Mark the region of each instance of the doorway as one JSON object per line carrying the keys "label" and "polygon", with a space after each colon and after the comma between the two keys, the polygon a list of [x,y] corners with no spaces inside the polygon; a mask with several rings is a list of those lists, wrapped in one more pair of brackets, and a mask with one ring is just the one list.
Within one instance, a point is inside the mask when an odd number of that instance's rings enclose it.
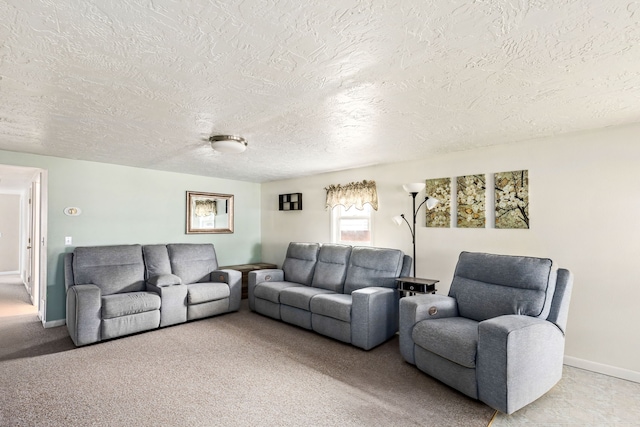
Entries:
{"label": "doorway", "polygon": [[[39,168],[13,166],[0,164],[0,196],[6,200],[15,201],[15,214],[12,207],[8,209],[10,213],[5,216],[0,217],[0,234],[3,228],[11,231],[2,242],[0,250],[11,251],[17,261],[3,268],[0,275],[17,275],[27,290],[31,303],[37,310],[38,316],[44,326],[46,319],[46,259],[47,199],[47,171]],[[14,215],[18,217],[18,222],[11,222]]]}

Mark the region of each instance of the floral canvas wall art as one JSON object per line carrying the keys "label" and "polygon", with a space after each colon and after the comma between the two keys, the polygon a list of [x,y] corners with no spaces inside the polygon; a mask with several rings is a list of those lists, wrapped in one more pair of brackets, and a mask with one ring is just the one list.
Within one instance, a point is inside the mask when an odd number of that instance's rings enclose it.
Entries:
{"label": "floral canvas wall art", "polygon": [[485,200],[486,178],[483,173],[478,175],[472,175],[457,177],[457,227],[462,228],[484,228],[486,219],[485,210]]}
{"label": "floral canvas wall art", "polygon": [[429,197],[434,197],[440,201],[432,210],[425,209],[426,213],[426,226],[429,227],[446,228],[450,227],[451,217],[451,178],[426,179],[425,195]]}
{"label": "floral canvas wall art", "polygon": [[500,229],[529,229],[529,213],[528,209],[529,205],[528,174],[528,170],[520,170],[518,171],[501,172],[495,174],[495,228]]}

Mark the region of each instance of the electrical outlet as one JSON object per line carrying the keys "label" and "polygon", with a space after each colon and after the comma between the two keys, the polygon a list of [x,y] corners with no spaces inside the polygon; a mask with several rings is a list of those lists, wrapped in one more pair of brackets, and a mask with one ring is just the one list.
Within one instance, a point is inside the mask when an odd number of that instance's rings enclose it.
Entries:
{"label": "electrical outlet", "polygon": [[68,236],[66,237],[65,238],[65,245],[72,245],[72,237]]}

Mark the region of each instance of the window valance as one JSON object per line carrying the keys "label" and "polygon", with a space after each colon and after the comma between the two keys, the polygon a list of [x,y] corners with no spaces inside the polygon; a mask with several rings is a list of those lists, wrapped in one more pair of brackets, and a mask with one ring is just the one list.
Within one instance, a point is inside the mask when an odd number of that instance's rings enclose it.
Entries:
{"label": "window valance", "polygon": [[359,210],[364,209],[364,204],[368,203],[372,206],[374,210],[378,210],[378,199],[376,185],[375,181],[370,181],[364,180],[361,182],[354,182],[344,185],[330,185],[325,188],[326,192],[326,208],[331,209],[338,205],[342,205],[347,209],[354,206]]}
{"label": "window valance", "polygon": [[213,199],[205,199],[201,200],[195,200],[195,207],[194,212],[196,217],[206,217],[212,215],[217,215],[217,202]]}

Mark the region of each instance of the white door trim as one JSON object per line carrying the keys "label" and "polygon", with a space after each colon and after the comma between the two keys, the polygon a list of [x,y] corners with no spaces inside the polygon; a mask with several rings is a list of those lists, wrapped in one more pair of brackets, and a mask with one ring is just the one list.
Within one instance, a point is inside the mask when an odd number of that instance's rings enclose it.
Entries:
{"label": "white door trim", "polygon": [[39,199],[37,203],[39,224],[38,243],[39,248],[37,256],[39,261],[38,283],[39,289],[38,315],[42,323],[46,328],[47,284],[47,247],[48,225],[48,171],[42,169],[38,172],[39,190]]}

